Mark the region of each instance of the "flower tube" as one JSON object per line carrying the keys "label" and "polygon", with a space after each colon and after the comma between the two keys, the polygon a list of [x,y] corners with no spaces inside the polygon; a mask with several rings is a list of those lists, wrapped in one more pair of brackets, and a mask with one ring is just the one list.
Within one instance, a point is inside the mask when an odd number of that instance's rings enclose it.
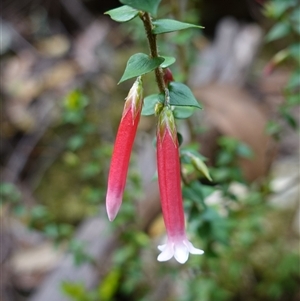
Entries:
{"label": "flower tube", "polygon": [[157,131],[157,157],[158,179],[163,216],[167,234],[167,243],[157,247],[161,252],[158,257],[158,261],[166,261],[170,259],[174,256],[177,261],[183,264],[188,260],[189,254],[203,254],[203,251],[194,247],[188,240],[186,236],[181,186],[179,148],[177,137],[177,133],[173,114],[170,108],[165,107],[159,116]]}
{"label": "flower tube", "polygon": [[108,179],[108,185],[106,199],[106,206],[108,217],[110,221],[114,220],[118,212],[122,202],[123,194],[125,188],[130,156],[140,117],[143,103],[143,90],[141,77],[138,77],[130,90],[125,103],[122,116],[118,130],[114,146]]}

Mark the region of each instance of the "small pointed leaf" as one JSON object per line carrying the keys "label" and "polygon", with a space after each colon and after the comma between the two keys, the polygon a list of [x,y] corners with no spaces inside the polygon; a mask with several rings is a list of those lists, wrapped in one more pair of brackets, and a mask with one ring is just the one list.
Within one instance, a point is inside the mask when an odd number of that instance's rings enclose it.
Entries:
{"label": "small pointed leaf", "polygon": [[156,16],[157,10],[161,0],[120,0],[120,2],[126,5],[128,5],[136,9],[143,11],[148,12],[154,16]]}
{"label": "small pointed leaf", "polygon": [[177,133],[177,137],[179,146],[181,146],[183,142],[184,139],[183,138],[182,134],[178,132]]}
{"label": "small pointed leaf", "polygon": [[149,56],[145,54],[141,53],[137,53],[130,57],[128,61],[123,75],[119,82],[120,83],[128,79],[136,77],[150,72],[156,68],[160,66],[160,64],[164,61],[163,57],[152,58]]}
{"label": "small pointed leaf", "polygon": [[173,64],[176,60],[176,58],[172,57],[165,56],[161,56],[166,60],[160,65],[162,68],[166,68]]}
{"label": "small pointed leaf", "polygon": [[191,149],[186,149],[188,150],[183,149],[182,151],[181,149],[181,154],[184,160],[183,159],[183,163],[185,161],[192,164],[197,171],[199,172],[209,180],[212,181],[212,179],[209,173],[209,172],[208,168],[204,162],[207,159],[204,157],[199,153],[198,152]]}
{"label": "small pointed leaf", "polygon": [[194,113],[196,108],[195,107],[187,106],[174,106],[173,110],[174,118],[177,119],[184,119],[188,118]]}
{"label": "small pointed leaf", "polygon": [[169,19],[159,19],[154,21],[153,20],[154,29],[153,27],[152,33],[155,34],[159,34],[171,32],[185,29],[192,28],[202,28],[204,27],[188,23],[180,22],[175,20]]}
{"label": "small pointed leaf", "polygon": [[288,47],[289,51],[289,52],[292,57],[296,60],[299,65],[300,65],[300,43],[294,43]]}
{"label": "small pointed leaf", "polygon": [[196,170],[203,174],[203,176],[207,178],[210,181],[212,181],[212,179],[209,172],[208,168],[204,162],[200,159],[196,157],[195,157],[193,158],[192,159],[192,163]]}
{"label": "small pointed leaf", "polygon": [[155,114],[155,107],[156,103],[161,102],[163,102],[163,100],[160,94],[153,94],[144,98],[144,102],[141,114],[144,116],[149,116]]}
{"label": "small pointed leaf", "polygon": [[182,83],[176,82],[170,82],[169,87],[170,105],[179,106],[191,106],[196,107],[201,109],[201,107],[196,99],[193,94],[189,87]]}
{"label": "small pointed leaf", "polygon": [[137,16],[139,12],[139,11],[129,6],[125,5],[114,9],[110,10],[104,13],[107,14],[115,21],[120,22],[126,22],[131,20]]}
{"label": "small pointed leaf", "polygon": [[289,24],[286,22],[281,22],[277,23],[272,27],[268,33],[265,38],[266,41],[269,42],[276,40],[277,40],[286,36],[290,33],[291,29]]}

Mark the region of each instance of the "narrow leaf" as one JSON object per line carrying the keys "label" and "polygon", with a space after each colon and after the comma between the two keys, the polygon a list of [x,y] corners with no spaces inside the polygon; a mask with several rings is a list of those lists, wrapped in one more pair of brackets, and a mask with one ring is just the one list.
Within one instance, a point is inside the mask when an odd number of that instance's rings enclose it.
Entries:
{"label": "narrow leaf", "polygon": [[275,2],[270,2],[266,3],[265,10],[264,8],[265,14],[266,16],[273,19],[277,19],[281,17],[292,5],[291,5],[290,1],[280,1],[282,2],[276,1],[277,2],[273,1]]}
{"label": "narrow leaf", "polygon": [[160,65],[162,68],[166,68],[173,64],[176,60],[174,57],[161,56],[165,59],[164,62]]}
{"label": "narrow leaf", "polygon": [[286,86],[286,89],[296,89],[300,87],[300,68],[297,68],[290,76],[290,77]]}
{"label": "narrow leaf", "polygon": [[121,78],[119,82],[120,83],[128,79],[136,77],[150,72],[156,68],[160,66],[160,64],[164,61],[163,57],[152,58],[145,54],[141,53],[137,53],[130,57],[127,63],[124,73]]}
{"label": "narrow leaf", "polygon": [[202,28],[204,27],[188,23],[180,22],[175,20],[169,19],[159,19],[154,21],[153,20],[154,29],[153,27],[152,33],[155,34],[159,34],[171,32],[185,29],[192,28]]}
{"label": "narrow leaf", "polygon": [[281,23],[276,23],[270,30],[266,36],[265,38],[267,42],[269,42],[282,38],[286,36],[290,33],[290,27],[288,23],[280,22]]}
{"label": "narrow leaf", "polygon": [[195,157],[193,158],[192,159],[192,163],[196,170],[203,174],[203,176],[207,178],[210,181],[212,181],[212,179],[209,173],[208,167],[206,165],[201,159]]}
{"label": "narrow leaf", "polygon": [[156,16],[158,7],[161,0],[120,0],[120,2],[126,5],[128,5],[136,9],[143,11],[148,12],[154,16]]}
{"label": "narrow leaf", "polygon": [[289,46],[289,52],[290,54],[298,63],[300,66],[300,43],[295,43]]}
{"label": "narrow leaf", "polygon": [[292,24],[294,31],[296,31],[299,35],[300,33],[300,7],[293,9],[293,13],[292,11],[289,22]]}
{"label": "narrow leaf", "polygon": [[107,12],[104,13],[107,14],[115,21],[120,22],[126,22],[131,20],[137,16],[139,12],[135,9],[129,6],[125,5],[118,8],[107,11]]}
{"label": "narrow leaf", "polygon": [[193,94],[189,87],[182,83],[176,82],[170,82],[169,87],[170,105],[179,106],[191,106],[196,107],[201,109],[201,107],[196,99]]}

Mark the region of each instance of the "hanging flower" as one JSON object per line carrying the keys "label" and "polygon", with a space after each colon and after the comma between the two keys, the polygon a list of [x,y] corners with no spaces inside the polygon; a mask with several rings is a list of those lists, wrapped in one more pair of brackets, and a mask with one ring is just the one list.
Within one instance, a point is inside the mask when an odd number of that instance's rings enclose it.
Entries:
{"label": "hanging flower", "polygon": [[110,221],[114,220],[118,212],[121,205],[125,186],[130,156],[140,117],[143,103],[143,90],[141,77],[138,77],[129,92],[124,107],[121,121],[118,130],[113,152],[112,157],[108,179],[108,185],[106,199],[106,206],[108,217]]}
{"label": "hanging flower", "polygon": [[166,261],[170,259],[174,256],[179,263],[185,263],[188,259],[189,253],[203,255],[203,251],[194,247],[188,240],[186,236],[181,186],[180,170],[179,147],[177,137],[177,133],[173,114],[170,108],[166,106],[162,111],[159,116],[157,131],[157,158],[158,178],[162,209],[164,221],[167,233],[167,244],[157,247],[161,252],[157,259],[160,261]]}

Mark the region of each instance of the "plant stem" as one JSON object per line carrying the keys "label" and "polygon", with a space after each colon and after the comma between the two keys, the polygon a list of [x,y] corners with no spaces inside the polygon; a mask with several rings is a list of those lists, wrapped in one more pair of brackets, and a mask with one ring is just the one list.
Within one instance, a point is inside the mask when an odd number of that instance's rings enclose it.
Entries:
{"label": "plant stem", "polygon": [[[152,26],[151,16],[150,14],[146,12],[142,12],[141,14],[140,12],[140,17],[143,22],[147,37],[150,51],[150,54],[152,58],[157,58],[158,56],[158,51],[157,46],[156,35],[152,33],[153,25]],[[159,89],[161,93],[165,93],[166,86],[165,85],[163,77],[163,71],[161,67],[157,67],[155,70],[156,81]]]}

